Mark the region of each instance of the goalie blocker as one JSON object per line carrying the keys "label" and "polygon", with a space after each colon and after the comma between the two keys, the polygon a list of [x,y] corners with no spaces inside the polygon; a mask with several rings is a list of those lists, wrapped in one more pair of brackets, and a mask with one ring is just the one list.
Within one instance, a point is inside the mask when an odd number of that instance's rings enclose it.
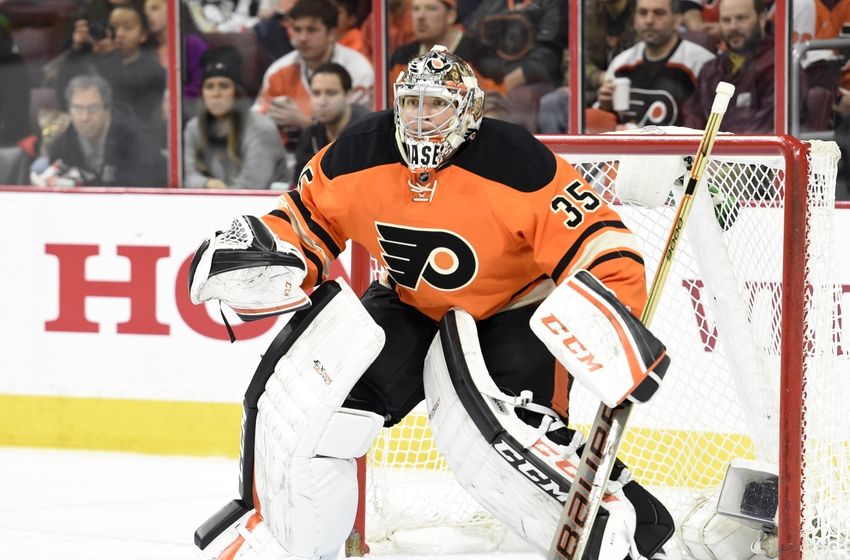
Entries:
{"label": "goalie blocker", "polygon": [[542,302],[530,320],[531,329],[565,368],[607,406],[613,408],[627,399],[631,402],[646,402],[658,389],[670,363],[665,347],[602,283],[586,270],[580,270],[567,278]]}

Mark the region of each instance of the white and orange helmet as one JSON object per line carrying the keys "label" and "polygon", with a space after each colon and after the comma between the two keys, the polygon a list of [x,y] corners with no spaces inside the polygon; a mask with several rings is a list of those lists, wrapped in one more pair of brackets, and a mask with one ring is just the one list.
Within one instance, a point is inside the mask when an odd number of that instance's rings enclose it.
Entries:
{"label": "white and orange helmet", "polygon": [[[471,66],[441,45],[435,45],[430,51],[411,60],[394,82],[396,138],[405,161],[412,172],[419,174],[439,167],[453,155],[464,141],[473,138],[479,127],[483,116],[484,97]],[[436,98],[445,101],[445,111],[453,112],[448,119],[438,118],[434,115],[425,115],[422,110],[425,104],[425,98]],[[417,115],[415,108],[411,116],[410,107],[419,107]]]}

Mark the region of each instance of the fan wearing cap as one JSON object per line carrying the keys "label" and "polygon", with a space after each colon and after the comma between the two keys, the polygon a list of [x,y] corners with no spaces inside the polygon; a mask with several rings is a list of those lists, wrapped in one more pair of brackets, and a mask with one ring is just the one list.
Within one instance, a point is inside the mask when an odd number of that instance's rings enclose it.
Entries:
{"label": "fan wearing cap", "polygon": [[268,117],[250,111],[242,86],[241,55],[232,47],[218,47],[205,51],[201,59],[202,79],[201,102],[197,115],[187,123],[184,134],[184,188],[241,189],[268,189],[272,182],[286,178],[285,158],[275,125]]}
{"label": "fan wearing cap", "polygon": [[[615,211],[600,199],[578,171],[520,126],[483,116],[484,95],[469,64],[439,45],[411,60],[395,83],[394,110],[372,113],[352,125],[310,159],[301,172],[296,189],[282,194],[275,209],[261,218],[240,215],[230,228],[203,241],[192,261],[189,290],[194,304],[217,299],[247,319],[298,311],[266,354],[251,388],[264,386],[255,428],[245,423],[243,458],[249,460],[241,488],[256,488],[256,499],[231,506],[202,526],[195,540],[206,558],[222,558],[222,552],[246,559],[335,559],[351,529],[357,505],[355,457],[367,451],[380,426],[391,427],[404,419],[427,394],[434,437],[460,483],[488,510],[542,553],[551,542],[573,470],[581,437],[567,428],[571,382],[567,370],[529,326],[539,312],[598,326],[613,308],[634,326],[647,298],[644,264],[634,237]],[[602,560],[652,558],[673,533],[673,522],[663,505],[618,465],[604,503],[606,518],[590,556]],[[329,301],[331,265],[351,240],[361,245],[384,270],[359,299],[353,294]],[[584,278],[607,296],[606,306],[581,308],[555,303]],[[598,339],[623,350],[611,337],[582,336],[582,342],[556,344],[569,350]],[[496,443],[504,433],[527,443],[509,449]],[[443,381],[449,370],[459,377]]]}

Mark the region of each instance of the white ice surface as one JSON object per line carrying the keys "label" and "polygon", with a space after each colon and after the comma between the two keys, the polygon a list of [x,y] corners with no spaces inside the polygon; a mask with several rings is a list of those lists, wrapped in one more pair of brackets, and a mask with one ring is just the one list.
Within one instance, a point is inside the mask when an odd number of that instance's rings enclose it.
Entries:
{"label": "white ice surface", "polygon": [[[0,448],[0,560],[194,560],[198,558],[192,539],[196,527],[237,495],[238,461],[234,459],[167,457],[120,453],[10,448]],[[450,560],[480,560],[487,557],[502,560],[530,560],[541,558],[533,553],[491,553],[481,554],[443,555]],[[422,557],[396,554],[369,555],[386,560],[410,560]]]}

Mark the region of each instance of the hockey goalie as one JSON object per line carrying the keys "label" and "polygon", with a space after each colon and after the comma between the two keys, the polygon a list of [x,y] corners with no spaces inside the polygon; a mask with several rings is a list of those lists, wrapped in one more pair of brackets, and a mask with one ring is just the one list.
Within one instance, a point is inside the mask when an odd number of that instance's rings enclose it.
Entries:
{"label": "hockey goalie", "polygon": [[[647,298],[643,260],[627,227],[570,166],[518,126],[482,117],[484,98],[469,64],[439,46],[412,60],[394,83],[395,110],[376,113],[356,124],[318,154],[302,170],[296,190],[282,195],[277,208],[261,218],[244,215],[202,243],[190,266],[190,293],[195,304],[218,299],[245,320],[286,313],[292,316],[266,352],[247,391],[244,404],[240,496],[198,528],[194,541],[208,559],[335,559],[351,529],[357,504],[356,457],[366,453],[381,427],[395,425],[426,397],[436,441],[462,486],[489,511],[541,553],[548,549],[585,441],[567,426],[571,382],[585,383],[606,403],[647,400],[657,388],[669,363],[663,344],[636,320]],[[668,511],[619,464],[614,470],[591,539],[590,559],[615,560],[659,557],[674,528]],[[387,271],[359,300],[344,283],[326,282],[330,265],[350,239],[363,245]]]}

